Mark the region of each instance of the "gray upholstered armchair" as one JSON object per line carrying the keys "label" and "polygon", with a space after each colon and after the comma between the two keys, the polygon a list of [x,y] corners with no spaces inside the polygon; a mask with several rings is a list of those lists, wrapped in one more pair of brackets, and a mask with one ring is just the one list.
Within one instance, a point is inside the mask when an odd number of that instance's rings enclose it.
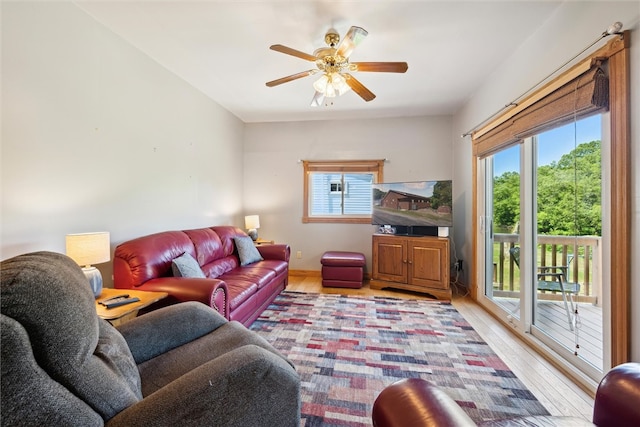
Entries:
{"label": "gray upholstered armchair", "polygon": [[184,303],[161,309],[137,318],[117,329],[96,315],[94,297],[80,268],[67,256],[50,252],[37,252],[16,257],[2,262],[0,271],[1,335],[1,425],[156,426],[168,425],[263,426],[298,426],[300,417],[300,382],[293,366],[266,341],[236,322],[229,322],[212,309],[200,303]]}

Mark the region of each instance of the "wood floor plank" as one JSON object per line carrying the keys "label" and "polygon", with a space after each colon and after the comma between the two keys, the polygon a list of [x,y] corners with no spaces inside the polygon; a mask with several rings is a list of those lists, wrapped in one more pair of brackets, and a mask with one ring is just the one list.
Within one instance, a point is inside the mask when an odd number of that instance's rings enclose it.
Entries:
{"label": "wood floor plank", "polygon": [[508,329],[497,322],[474,302],[467,300],[454,300],[453,303],[456,308],[515,374],[547,409],[553,415],[577,416],[590,420],[592,413],[593,399],[580,389],[556,368],[550,364]]}
{"label": "wood floor plank", "polygon": [[[505,326],[498,322],[494,318],[471,299],[458,296],[451,301],[454,306],[505,363],[552,415],[582,417],[590,421],[592,416],[593,398],[537,353]],[[289,279],[288,291],[319,293],[418,299],[433,299],[425,295],[413,292],[386,289],[373,291],[366,283],[361,289],[333,288],[323,288],[320,275],[292,275]]]}

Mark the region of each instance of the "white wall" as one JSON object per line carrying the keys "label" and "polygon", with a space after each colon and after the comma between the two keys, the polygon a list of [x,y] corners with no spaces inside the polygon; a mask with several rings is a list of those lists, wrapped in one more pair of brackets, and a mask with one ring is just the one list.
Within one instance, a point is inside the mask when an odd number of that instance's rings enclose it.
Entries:
{"label": "white wall", "polygon": [[[388,159],[384,167],[384,182],[419,180],[452,179],[451,118],[447,116],[365,120],[262,123],[247,124],[245,132],[245,170],[244,205],[246,214],[260,214],[260,237],[290,244],[292,251],[291,270],[320,270],[320,256],[327,250],[361,251],[367,258],[367,269],[371,272],[371,236],[377,227],[363,224],[332,224],[302,223],[303,205],[303,166],[298,160],[357,159]],[[302,259],[295,258],[296,251],[302,251]]]}
{"label": "white wall", "polygon": [[[68,232],[111,231],[112,249],[120,242],[153,232],[221,224],[241,225],[243,149],[243,122],[144,55],[70,3],[2,3],[2,46],[1,259],[35,250],[64,251],[64,237]],[[112,282],[109,263],[100,265],[107,286]]]}
{"label": "white wall", "polygon": [[[459,136],[466,132],[532,87],[591,43],[613,22],[621,21],[626,29],[632,30],[631,51],[631,82],[632,198],[632,262],[632,307],[640,307],[640,202],[640,126],[637,119],[640,109],[640,9],[638,1],[622,2],[565,2],[556,11],[514,54],[497,67],[493,74],[454,118],[453,154],[456,159],[454,179],[459,185],[454,188],[454,211],[456,228],[462,232],[457,233],[458,249],[463,252],[458,256],[470,259],[472,248],[471,224],[472,204],[471,143],[469,137],[463,139]],[[640,329],[640,310],[632,310],[632,336],[638,336]],[[640,339],[632,339],[632,358],[640,361]]]}

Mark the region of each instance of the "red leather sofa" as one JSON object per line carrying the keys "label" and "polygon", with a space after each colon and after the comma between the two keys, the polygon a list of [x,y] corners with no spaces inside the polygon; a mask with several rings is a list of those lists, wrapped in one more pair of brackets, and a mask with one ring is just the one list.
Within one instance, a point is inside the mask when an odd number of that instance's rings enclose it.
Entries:
{"label": "red leather sofa", "polygon": [[499,420],[490,420],[477,424],[472,421],[455,401],[442,390],[428,381],[417,378],[401,380],[385,388],[377,398],[373,406],[372,419],[374,427],[456,427],[477,426],[510,427],[525,426],[529,427],[542,426],[572,427],[585,426],[612,427],[633,427],[640,426],[640,363],[626,363],[617,366],[608,372],[599,384],[595,397],[592,423],[583,418],[551,416],[538,416],[518,417]]}
{"label": "red leather sofa", "polygon": [[[187,301],[198,301],[208,305],[230,320],[236,320],[248,326],[255,320],[288,284],[288,268],[291,248],[285,244],[262,245],[256,248],[264,259],[246,266],[241,266],[234,238],[248,236],[241,229],[230,226],[215,226],[207,228],[179,231],[168,231],[137,238],[117,245],[114,256],[114,287],[120,289],[135,289],[145,291],[161,291],[169,293],[169,297],[161,302],[163,305]],[[173,277],[171,261],[188,252],[198,263],[206,278]]]}

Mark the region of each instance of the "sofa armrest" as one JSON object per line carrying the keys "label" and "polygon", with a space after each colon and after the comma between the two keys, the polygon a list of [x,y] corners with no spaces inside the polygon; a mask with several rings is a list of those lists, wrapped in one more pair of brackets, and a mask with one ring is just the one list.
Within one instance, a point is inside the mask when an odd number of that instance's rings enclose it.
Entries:
{"label": "sofa armrest", "polygon": [[266,245],[256,246],[261,255],[265,260],[280,260],[284,261],[289,262],[290,256],[290,249],[289,245],[285,244],[274,244],[270,245]]}
{"label": "sofa armrest", "polygon": [[167,292],[173,298],[179,302],[196,301],[203,303],[214,309],[224,317],[229,320],[229,302],[227,285],[223,280],[203,278],[166,277],[149,280],[135,289],[143,291]]}
{"label": "sofa armrest", "polygon": [[199,338],[215,330],[228,322],[216,311],[198,302],[185,302],[156,310],[132,320],[117,327],[118,331],[123,335],[133,355],[135,362],[138,364]]}
{"label": "sofa armrest", "polygon": [[640,384],[640,363],[634,363],[630,362],[616,366],[607,373],[599,384],[596,394],[594,406],[593,420],[594,424],[601,426],[635,426],[640,425]]}
{"label": "sofa armrest", "polygon": [[175,380],[116,415],[104,425],[108,427],[165,426],[201,426],[205,425],[230,426],[298,426],[300,421],[300,383],[298,375],[292,367],[281,357],[255,345],[245,345],[207,362]]}
{"label": "sofa armrest", "polygon": [[373,427],[403,427],[410,426],[433,427],[458,427],[477,426],[474,422],[450,396],[433,384],[425,380],[416,378],[401,380],[386,387],[375,400],[372,413]]}

